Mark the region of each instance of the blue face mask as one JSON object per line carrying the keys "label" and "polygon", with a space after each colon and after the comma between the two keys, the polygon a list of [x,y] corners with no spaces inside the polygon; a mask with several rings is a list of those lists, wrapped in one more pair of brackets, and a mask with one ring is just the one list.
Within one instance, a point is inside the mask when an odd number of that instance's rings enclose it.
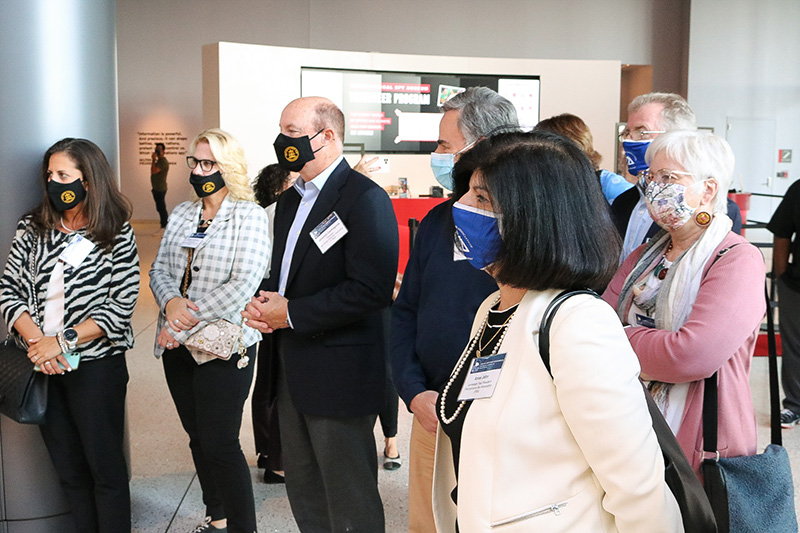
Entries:
{"label": "blue face mask", "polygon": [[479,209],[457,202],[453,206],[453,217],[456,228],[456,237],[460,248],[471,265],[478,269],[483,269],[495,262],[500,249],[502,240],[500,232],[498,215],[492,212]]}
{"label": "blue face mask", "polygon": [[430,162],[431,168],[436,179],[445,189],[452,191],[454,187],[453,168],[454,170],[454,158],[455,154],[449,153],[440,153],[432,152]]}
{"label": "blue face mask", "polygon": [[628,140],[623,141],[623,148],[626,155],[628,170],[633,176],[637,176],[642,171],[647,170],[648,165],[645,161],[645,154],[652,140],[652,139],[638,141]]}

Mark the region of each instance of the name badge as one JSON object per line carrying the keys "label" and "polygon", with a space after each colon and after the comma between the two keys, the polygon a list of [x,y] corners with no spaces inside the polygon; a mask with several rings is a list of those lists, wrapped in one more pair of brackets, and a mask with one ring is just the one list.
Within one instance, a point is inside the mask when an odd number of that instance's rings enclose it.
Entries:
{"label": "name badge", "polygon": [[650,328],[656,328],[656,326],[654,318],[638,314],[635,314],[636,322],[637,326],[642,326]]}
{"label": "name badge", "polygon": [[92,242],[78,234],[73,234],[73,236],[69,242],[65,250],[59,255],[59,259],[76,269],[82,263],[95,246]]}
{"label": "name badge", "polygon": [[181,245],[182,247],[195,249],[198,246],[206,236],[206,234],[201,232],[197,232],[190,235],[185,239]]}
{"label": "name badge", "polygon": [[309,233],[311,238],[323,254],[325,253],[349,231],[334,211]]}
{"label": "name badge", "polygon": [[502,368],[506,354],[501,353],[490,356],[473,359],[468,373],[458,398],[458,401],[462,401],[488,398],[492,396],[496,387]]}

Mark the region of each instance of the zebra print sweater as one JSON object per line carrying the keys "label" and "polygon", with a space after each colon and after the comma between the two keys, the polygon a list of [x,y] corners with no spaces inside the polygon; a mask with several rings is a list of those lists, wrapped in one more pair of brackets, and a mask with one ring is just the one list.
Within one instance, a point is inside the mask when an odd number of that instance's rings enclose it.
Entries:
{"label": "zebra print sweater", "polygon": [[[134,340],[131,321],[139,290],[139,259],[132,227],[126,222],[109,253],[96,246],[76,269],[65,263],[64,281],[65,285],[65,327],[71,327],[91,317],[106,335],[79,345],[76,350],[85,360],[120,354],[133,346]],[[44,237],[37,236],[30,225],[30,217],[24,217],[19,223],[0,283],[0,311],[18,346],[25,347],[25,343],[12,327],[23,312],[29,312],[39,325],[43,322],[45,298],[50,277],[61,253],[66,248],[69,235],[53,229]],[[34,254],[36,271],[35,280],[38,308],[32,313],[31,280],[32,276],[30,254]],[[85,232],[79,229],[78,233],[85,237]]]}

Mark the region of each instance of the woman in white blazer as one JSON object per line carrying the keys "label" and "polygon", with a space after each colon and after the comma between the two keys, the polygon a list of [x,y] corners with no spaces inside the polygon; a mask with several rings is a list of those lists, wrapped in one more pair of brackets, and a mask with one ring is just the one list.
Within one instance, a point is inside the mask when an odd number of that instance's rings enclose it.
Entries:
{"label": "woman in white blazer", "polygon": [[539,325],[547,305],[562,290],[604,286],[615,271],[620,245],[590,162],[575,144],[551,133],[504,133],[484,140],[460,159],[456,173],[471,175],[468,192],[453,208],[458,243],[473,266],[487,270],[498,282],[499,292],[489,296],[476,315],[471,339],[439,397],[437,411],[440,420],[436,450],[433,503],[437,532],[488,532],[668,532],[683,531],[679,508],[664,480],[663,460],[639,380],[639,364],[611,307],[589,294],[569,298],[555,314],[549,335],[552,377],[539,354]]}
{"label": "woman in white blazer", "polygon": [[178,205],[171,214],[150,274],[150,285],[159,308],[155,354],[162,359],[167,383],[183,426],[190,438],[190,447],[206,507],[206,518],[195,532],[231,531],[252,533],[257,529],[250,472],[239,442],[243,408],[252,382],[256,344],[260,337],[258,331],[245,326],[239,342],[247,349],[243,356],[236,349],[227,361],[183,345],[191,336],[207,325],[222,318],[235,325],[242,324],[241,311],[256,291],[264,275],[271,249],[266,213],[256,202],[246,174],[246,161],[240,145],[231,135],[217,128],[203,131],[193,142],[186,162],[192,170],[189,179],[198,198]]}

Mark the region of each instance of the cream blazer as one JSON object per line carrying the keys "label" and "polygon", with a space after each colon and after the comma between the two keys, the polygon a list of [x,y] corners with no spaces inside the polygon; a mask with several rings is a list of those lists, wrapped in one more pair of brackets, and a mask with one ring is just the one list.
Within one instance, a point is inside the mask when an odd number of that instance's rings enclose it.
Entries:
{"label": "cream blazer", "polygon": [[[457,510],[450,496],[455,480],[450,440],[439,427],[437,438],[433,495],[434,516],[438,532],[454,532],[456,515],[461,533],[485,532],[512,533],[537,531],[548,532],[683,532],[679,508],[664,480],[663,459],[638,377],[640,366],[613,309],[603,301],[587,295],[573,296],[562,305],[555,316],[550,330],[552,378],[542,363],[538,349],[538,329],[543,311],[558,291],[528,292],[520,303],[499,352],[507,354],[493,397],[474,401],[466,414],[461,443]],[[473,326],[473,336],[498,294],[489,295],[478,311]]]}

